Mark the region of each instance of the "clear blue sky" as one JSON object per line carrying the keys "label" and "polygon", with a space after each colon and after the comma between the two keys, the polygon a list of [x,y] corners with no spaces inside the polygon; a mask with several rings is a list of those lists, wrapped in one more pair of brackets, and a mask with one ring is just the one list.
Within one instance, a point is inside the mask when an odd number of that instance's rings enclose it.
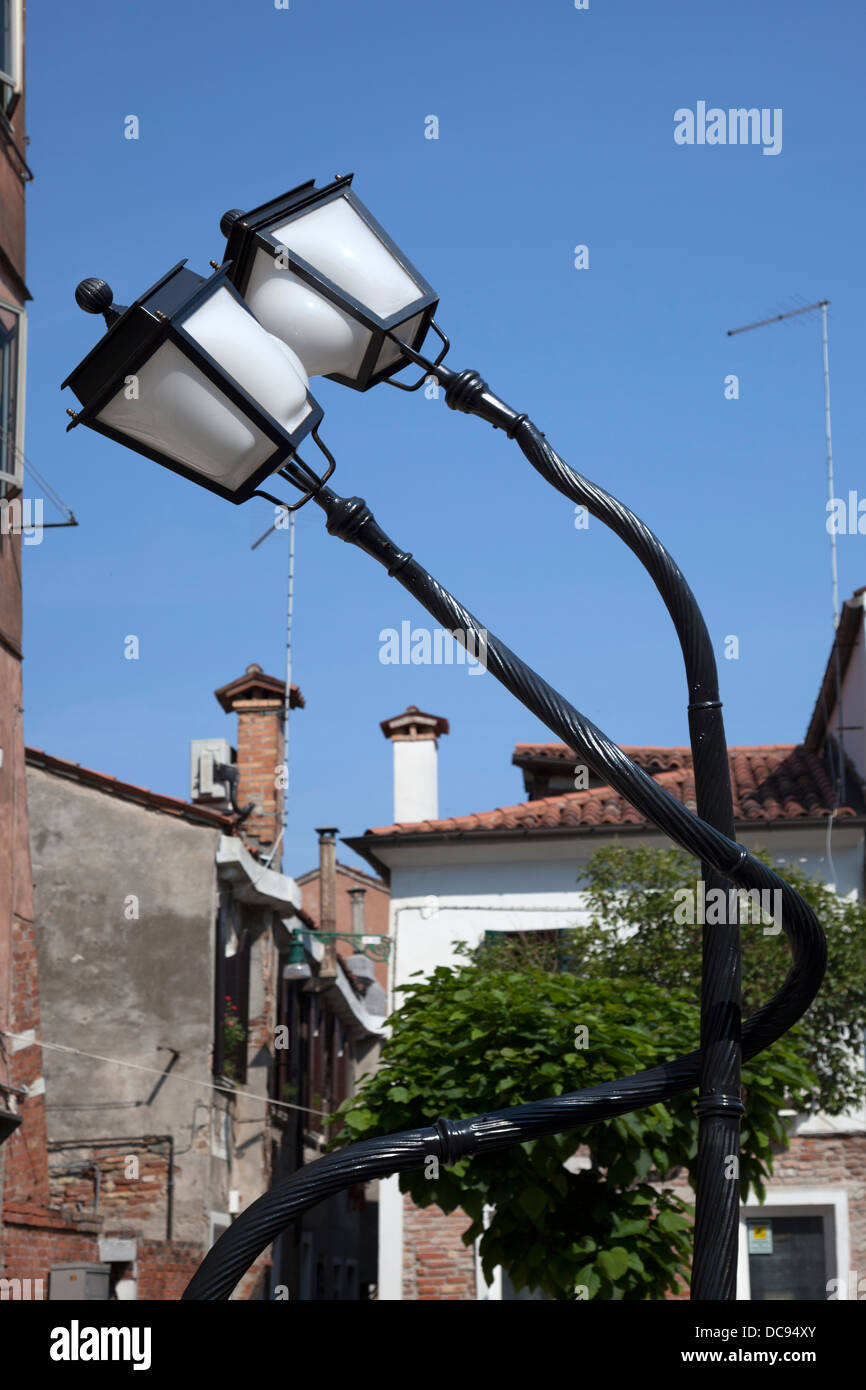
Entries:
{"label": "clear blue sky", "polygon": [[[275,675],[284,671],[286,533],[249,550],[272,516],[264,501],[236,508],[82,428],[68,435],[59,383],[93,343],[101,323],[74,307],[76,281],[99,274],[126,303],[184,255],[198,271],[222,255],[221,212],[261,202],[308,178],[355,171],[355,189],[438,291],[455,367],[476,366],[507,401],[531,414],[568,461],[627,501],[672,549],[704,608],[719,658],[730,742],[799,741],[807,727],[832,635],[819,316],[728,340],[726,329],[808,301],[829,297],[836,492],[863,491],[864,233],[862,62],[866,11],[849,0],[732,0],[721,6],[682,0],[592,0],[584,13],[569,0],[441,0],[435,7],[394,0],[293,0],[285,12],[268,0],[32,2],[28,33],[30,329],[27,454],[78,514],[80,529],[53,531],[25,551],[25,734],[30,744],[168,794],[188,795],[188,739],[235,734],[211,693],[255,660]],[[678,647],[659,599],[631,555],[597,523],[575,531],[571,505],[548,488],[503,436],[437,402],[379,387],[365,395],[314,380],[341,492],[364,495],[391,534],[620,743],[687,743],[684,685]],[[298,514],[294,669],[308,706],[293,719],[289,873],[316,862],[314,826],[335,823],[346,836],[391,820],[391,751],[377,726],[410,702],[452,721],[440,748],[440,814],[461,814],[523,799],[511,745],[546,734],[491,678],[464,669],[381,665],[380,630],[433,623],[375,563],[326,534],[317,508]],[[783,109],[783,150],[676,145],[673,112],[697,105]],[[866,582],[866,537],[838,537],[841,595]],[[124,660],[125,635],[140,636],[141,660]],[[724,399],[726,374],[740,376],[740,400]],[[739,636],[740,660],[722,658],[726,635]],[[124,140],[124,118],[139,116],[140,140]],[[573,268],[575,245],[589,246],[589,269]],[[426,116],[439,117],[439,140],[424,139]]]}

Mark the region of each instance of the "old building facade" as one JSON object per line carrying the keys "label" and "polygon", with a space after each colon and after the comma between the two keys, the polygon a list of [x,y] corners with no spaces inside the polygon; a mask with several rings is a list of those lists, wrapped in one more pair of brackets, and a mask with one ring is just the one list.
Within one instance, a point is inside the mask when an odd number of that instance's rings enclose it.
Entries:
{"label": "old building facade", "polygon": [[[4,1040],[18,1066],[40,1073],[21,1105],[38,1102],[36,1118],[18,1125],[5,1146],[8,1183],[0,1245],[2,1297],[65,1297],[71,1281],[87,1278],[98,1298],[177,1299],[211,1244],[266,1189],[321,1153],[328,1139],[327,1115],[353,1090],[383,1032],[374,965],[362,950],[338,958],[332,941],[316,940],[320,923],[303,909],[299,885],[273,867],[282,815],[280,767],[285,685],[254,665],[215,694],[224,713],[237,717],[236,748],[227,737],[192,741],[189,801],[162,795],[32,748],[25,754],[35,908],[13,962],[15,997],[24,1002]],[[317,1210],[289,1239],[262,1253],[236,1289],[235,1298],[356,1299],[371,1295],[376,1281],[376,1194],[360,1188]],[[334,835],[322,834],[322,865],[333,864]],[[301,692],[292,686],[292,706],[303,707]]]}

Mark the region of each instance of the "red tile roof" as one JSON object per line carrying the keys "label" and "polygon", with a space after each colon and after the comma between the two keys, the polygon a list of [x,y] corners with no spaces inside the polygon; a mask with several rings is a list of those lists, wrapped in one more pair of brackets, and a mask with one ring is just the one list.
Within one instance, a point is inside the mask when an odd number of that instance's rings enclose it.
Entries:
{"label": "red tile roof", "polygon": [[[804,747],[789,744],[733,747],[728,750],[736,819],[740,823],[798,822],[828,817],[834,803],[833,786],[822,758]],[[598,786],[465,816],[371,828],[367,837],[395,837],[424,834],[465,835],[488,832],[526,832],[575,829],[588,831],[602,827],[649,827],[650,822],[610,786]],[[692,811],[697,810],[690,748],[630,748],[623,750],[654,775],[656,781]],[[574,763],[575,753],[562,744],[518,744],[514,754]],[[863,815],[863,800],[858,797],[856,806],[843,806],[836,811],[839,818]],[[849,770],[858,791],[861,784],[853,771]]]}
{"label": "red tile roof", "polygon": [[[691,763],[691,749],[687,746],[662,747],[658,746],[634,746],[622,745],[622,750],[645,770],[670,771]],[[512,762],[520,767],[526,762],[538,760],[555,763],[574,764],[580,761],[572,750],[562,743],[519,743],[515,745]],[[768,745],[768,749],[789,751],[794,745]]]}

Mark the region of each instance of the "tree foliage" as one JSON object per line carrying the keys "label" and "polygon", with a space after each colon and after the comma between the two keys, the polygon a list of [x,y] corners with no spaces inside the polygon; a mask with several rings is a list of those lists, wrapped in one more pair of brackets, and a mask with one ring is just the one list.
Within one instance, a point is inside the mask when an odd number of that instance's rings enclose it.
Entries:
{"label": "tree foliage", "polygon": [[[429,1124],[439,1115],[459,1117],[557,1095],[620,1077],[692,1050],[699,1039],[699,1013],[689,989],[618,976],[614,981],[580,978],[568,971],[517,960],[507,968],[483,950],[464,965],[439,969],[405,987],[405,999],[393,1017],[380,1068],[337,1113],[343,1127],[335,1142],[343,1143]],[[400,1178],[401,1187],[420,1207],[434,1203],[447,1213],[461,1207],[472,1221],[463,1238],[468,1244],[479,1238],[483,1270],[489,1280],[496,1266],[506,1268],[516,1288],[539,1289],[551,1299],[661,1299],[688,1271],[692,1213],[669,1184],[692,1177],[698,1136],[691,1092],[668,1103],[493,1154],[466,1156],[448,1170],[433,1162]],[[777,1112],[783,1098],[802,1095],[814,1082],[790,1044],[782,1041],[743,1070],[748,1099],[739,1170],[741,1190],[761,1187],[771,1168],[772,1146],[785,1144],[784,1125]],[[582,1145],[590,1166],[564,1167]]]}
{"label": "tree foliage", "polygon": [[[678,890],[695,890],[700,868],[681,850],[616,845],[599,850],[588,863],[584,883],[591,923],[568,933],[568,966],[587,979],[645,979],[665,989],[684,987],[695,1002],[699,999],[701,966],[701,926],[677,921]],[[863,1039],[866,1026],[866,907],[862,902],[843,899],[825,885],[807,876],[798,866],[785,863],[777,869],[813,908],[828,937],[828,968],[822,988],[807,1014],[791,1036],[803,1061],[815,1074],[817,1083],[806,1103],[833,1115],[858,1105],[866,1093],[863,1065]],[[743,995],[744,1017],[768,1001],[781,984],[792,958],[785,934],[767,934],[764,922],[743,923]],[[760,854],[766,864],[773,866],[769,855]]]}

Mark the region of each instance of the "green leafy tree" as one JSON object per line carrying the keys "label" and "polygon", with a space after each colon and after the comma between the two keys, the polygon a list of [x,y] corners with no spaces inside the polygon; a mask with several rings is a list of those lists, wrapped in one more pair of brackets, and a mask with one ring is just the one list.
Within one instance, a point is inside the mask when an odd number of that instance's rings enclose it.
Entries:
{"label": "green leafy tree", "polygon": [[[655,1065],[696,1047],[700,1017],[690,990],[620,977],[614,981],[580,978],[561,967],[569,952],[555,952],[540,969],[529,944],[530,962],[518,951],[506,966],[484,949],[460,966],[439,969],[405,987],[405,1000],[392,1019],[379,1070],[336,1114],[342,1125],[336,1144],[429,1124],[437,1115],[464,1116],[581,1089]],[[479,1237],[482,1265],[488,1280],[497,1265],[507,1270],[516,1288],[539,1289],[552,1299],[644,1300],[661,1298],[688,1274],[692,1213],[667,1183],[676,1175],[692,1178],[697,1140],[693,1093],[578,1131],[534,1140],[498,1153],[466,1156],[448,1170],[433,1161],[399,1180],[420,1207],[435,1203],[446,1213],[461,1207],[472,1221],[463,1238],[467,1245]],[[761,1194],[771,1167],[772,1147],[786,1142],[779,1104],[806,1093],[815,1082],[790,1043],[782,1040],[743,1071],[748,1103],[738,1168],[742,1192],[752,1185]],[[574,1171],[563,1165],[584,1145],[591,1165]],[[488,1225],[484,1225],[484,1208],[494,1209]]]}
{"label": "green leafy tree", "polygon": [[[685,987],[693,1001],[699,1000],[701,967],[701,926],[678,920],[682,889],[695,893],[699,869],[695,861],[681,850],[616,845],[599,850],[589,862],[583,883],[591,922],[568,933],[559,953],[568,953],[567,968],[578,970],[583,978],[647,980],[665,989]],[[817,1084],[805,1102],[833,1115],[860,1104],[866,1093],[863,1060],[866,1019],[866,905],[842,898],[794,865],[786,864],[778,870],[813,908],[828,937],[828,968],[822,988],[803,1021],[791,1035],[802,1059],[815,1074]],[[765,931],[766,922],[743,922],[743,987],[744,1017],[766,1002],[780,986],[792,959],[785,934]],[[758,855],[771,866],[769,855]]]}

